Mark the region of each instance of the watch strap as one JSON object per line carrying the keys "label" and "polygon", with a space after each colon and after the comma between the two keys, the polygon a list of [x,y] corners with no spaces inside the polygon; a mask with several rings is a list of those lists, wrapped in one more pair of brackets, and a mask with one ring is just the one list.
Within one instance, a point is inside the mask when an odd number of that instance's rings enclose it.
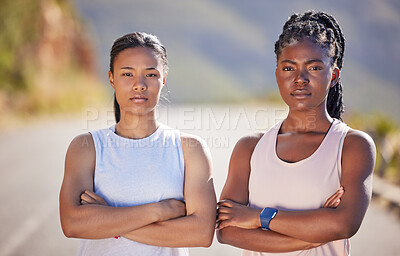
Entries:
{"label": "watch strap", "polygon": [[269,225],[271,221],[276,215],[278,211],[278,210],[274,208],[267,207],[263,209],[260,215],[260,219],[261,227],[263,230],[270,230]]}

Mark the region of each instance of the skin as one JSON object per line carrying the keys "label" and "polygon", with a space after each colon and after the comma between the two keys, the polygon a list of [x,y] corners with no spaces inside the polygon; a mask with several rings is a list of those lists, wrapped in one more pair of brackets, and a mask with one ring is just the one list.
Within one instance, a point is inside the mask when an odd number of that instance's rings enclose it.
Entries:
{"label": "skin", "polygon": [[[114,207],[108,206],[105,200],[93,192],[93,178],[95,166],[95,148],[91,134],[84,134],[76,137],[70,144],[66,157],[64,178],[60,194],[60,212],[61,222],[64,233],[67,237],[91,239],[109,238],[121,235],[129,239],[148,244],[171,247],[210,246],[213,238],[215,218],[216,201],[211,170],[210,152],[197,138],[187,134],[182,134],[181,138],[185,164],[185,177],[184,196],[185,202],[173,199],[169,199],[158,202],[129,207]],[[163,71],[162,62],[154,52],[148,48],[137,47],[127,49],[119,53],[114,64],[114,73],[109,72],[110,85],[114,88],[121,111],[121,120],[116,126],[116,133],[120,136],[133,139],[148,137],[159,127],[155,117],[155,108],[158,102],[160,91],[166,80],[166,75]]]}
{"label": "skin", "polygon": [[[328,242],[341,239],[349,238],[356,233],[362,221],[370,201],[372,192],[372,175],[376,155],[375,146],[371,138],[366,134],[360,131],[350,129],[345,138],[342,153],[342,175],[341,182],[343,189],[339,189],[320,209],[301,211],[289,211],[279,210],[276,216],[270,223],[270,231],[260,230],[259,210],[248,207],[248,184],[250,172],[250,161],[252,153],[257,143],[263,134],[257,134],[242,138],[235,147],[232,154],[229,167],[229,174],[220,198],[218,213],[218,228],[217,235],[219,242],[254,251],[271,252],[284,252],[314,248]],[[277,139],[277,151],[278,157],[287,162],[297,162],[310,156],[320,145],[332,121],[326,110],[326,99],[330,87],[335,85],[339,76],[339,71],[336,66],[332,65],[326,50],[308,40],[304,40],[285,47],[279,56],[276,72],[276,78],[282,98],[289,107],[289,114],[283,123]],[[311,116],[314,122],[309,122]]]}

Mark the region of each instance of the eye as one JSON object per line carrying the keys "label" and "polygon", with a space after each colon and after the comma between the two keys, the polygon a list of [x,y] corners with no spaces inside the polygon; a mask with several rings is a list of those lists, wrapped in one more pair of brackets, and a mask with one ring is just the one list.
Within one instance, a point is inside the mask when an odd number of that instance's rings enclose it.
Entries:
{"label": "eye", "polygon": [[159,75],[152,73],[148,74],[147,73],[146,77],[156,77]]}
{"label": "eye", "polygon": [[133,77],[133,74],[131,73],[123,73],[122,76],[131,77]]}
{"label": "eye", "polygon": [[281,70],[286,71],[291,71],[295,70],[291,67],[283,67],[283,69]]}
{"label": "eye", "polygon": [[323,69],[319,66],[314,66],[310,67],[311,72],[312,71],[316,71],[321,70]]}

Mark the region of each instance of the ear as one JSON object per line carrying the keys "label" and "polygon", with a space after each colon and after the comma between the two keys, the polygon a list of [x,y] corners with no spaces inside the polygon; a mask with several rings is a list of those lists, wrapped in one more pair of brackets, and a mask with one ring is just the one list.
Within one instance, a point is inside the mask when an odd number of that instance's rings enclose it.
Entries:
{"label": "ear", "polygon": [[113,89],[114,87],[115,89],[114,84],[114,80],[113,75],[111,71],[108,71],[108,74],[109,82]]}
{"label": "ear", "polygon": [[330,85],[330,87],[334,87],[337,83],[339,80],[340,75],[340,71],[339,68],[335,67],[332,72],[332,77]]}
{"label": "ear", "polygon": [[165,85],[167,77],[168,74],[166,73],[164,73],[163,80],[163,85]]}

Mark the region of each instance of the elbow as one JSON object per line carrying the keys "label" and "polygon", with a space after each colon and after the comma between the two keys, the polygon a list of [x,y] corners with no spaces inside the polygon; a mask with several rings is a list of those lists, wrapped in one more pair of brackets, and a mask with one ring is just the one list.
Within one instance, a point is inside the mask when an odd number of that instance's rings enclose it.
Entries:
{"label": "elbow", "polygon": [[205,231],[200,229],[200,236],[198,240],[199,244],[198,246],[207,248],[211,246],[213,241],[214,233],[214,228]]}
{"label": "elbow", "polygon": [[226,244],[226,243],[224,239],[222,230],[217,230],[216,233],[217,241],[222,244]]}
{"label": "elbow", "polygon": [[349,239],[350,238],[356,234],[360,226],[361,225],[357,223],[343,222],[341,223],[343,224],[335,225],[336,227],[334,233],[335,234],[334,236],[335,240],[345,239]]}
{"label": "elbow", "polygon": [[65,223],[65,221],[62,221],[61,224],[62,230],[64,234],[67,238],[77,238],[76,235],[76,234],[69,224]]}
{"label": "elbow", "polygon": [[355,235],[357,232],[359,228],[359,225],[348,225],[346,229],[345,227],[344,230],[343,229],[341,236],[342,234],[342,239],[348,239]]}
{"label": "elbow", "polygon": [[201,243],[200,246],[200,247],[204,247],[207,248],[211,246],[213,241],[213,236],[208,236],[203,238]]}
{"label": "elbow", "polygon": [[64,235],[68,238],[77,238],[75,234],[69,230],[65,229],[63,229],[63,231]]}
{"label": "elbow", "polygon": [[77,222],[75,218],[71,216],[61,214],[60,223],[61,221],[61,227],[64,234],[67,238],[80,238],[79,228],[81,225]]}
{"label": "elbow", "polygon": [[216,236],[219,243],[224,244],[229,244],[229,242],[225,239],[227,238],[226,233],[226,232],[228,228],[223,228],[225,229],[217,230],[216,232]]}

